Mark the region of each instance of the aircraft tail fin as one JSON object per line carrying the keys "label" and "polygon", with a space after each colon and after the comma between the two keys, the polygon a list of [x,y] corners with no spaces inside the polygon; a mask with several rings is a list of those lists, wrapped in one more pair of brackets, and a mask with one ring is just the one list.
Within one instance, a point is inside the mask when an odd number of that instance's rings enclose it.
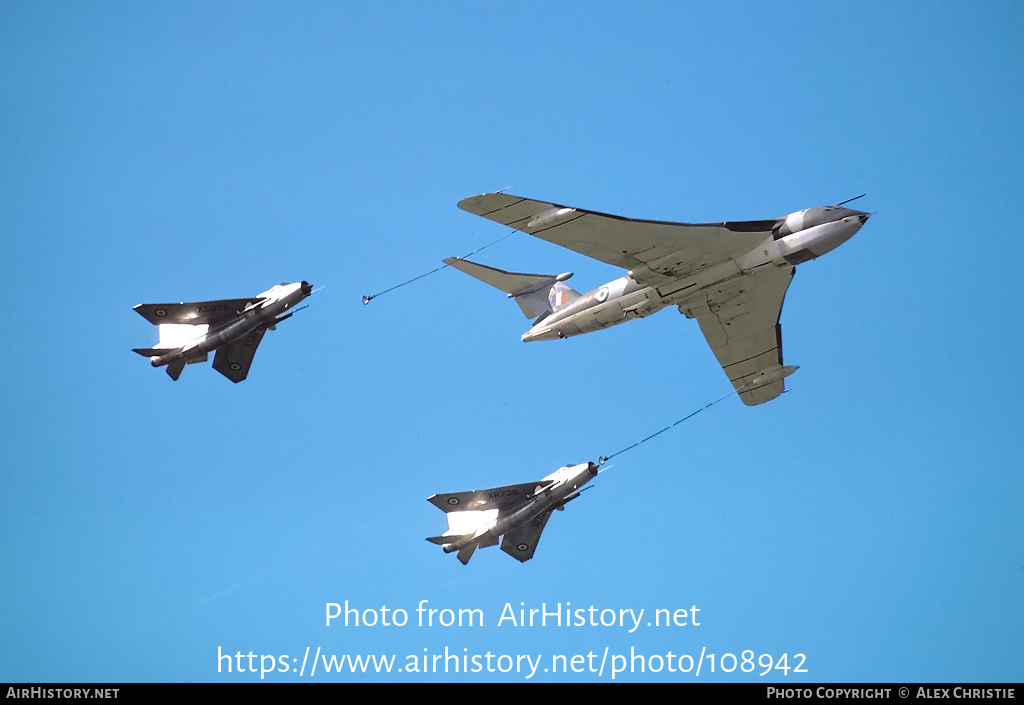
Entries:
{"label": "aircraft tail fin", "polygon": [[457,557],[462,564],[466,566],[477,548],[477,544],[472,543],[459,550]]}
{"label": "aircraft tail fin", "polygon": [[550,288],[548,292],[548,298],[549,310],[554,311],[569,303],[579,298],[580,294],[570,287],[561,281],[556,281]]}
{"label": "aircraft tail fin", "polygon": [[[472,534],[459,535],[455,534],[447,534],[445,535],[429,537],[425,540],[443,547],[445,552],[448,553],[455,551],[453,544],[462,539],[472,538]],[[478,546],[478,542],[473,542],[458,549],[457,557],[464,565],[468,563]],[[494,545],[496,541],[487,545]]]}
{"label": "aircraft tail fin", "polygon": [[563,283],[573,273],[565,273],[556,275],[533,274],[509,272],[479,264],[461,258],[446,258],[444,263],[505,292],[511,298],[516,300],[526,317],[533,319],[542,316],[579,297],[578,293]]}
{"label": "aircraft tail fin", "polygon": [[173,380],[177,381],[181,374],[186,364],[187,364],[185,360],[179,360],[167,365],[167,373]]}

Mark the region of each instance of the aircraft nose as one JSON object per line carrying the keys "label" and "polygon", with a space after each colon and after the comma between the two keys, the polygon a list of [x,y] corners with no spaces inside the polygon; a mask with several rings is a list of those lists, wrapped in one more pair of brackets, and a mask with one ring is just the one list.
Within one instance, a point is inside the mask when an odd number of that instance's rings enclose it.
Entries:
{"label": "aircraft nose", "polygon": [[840,220],[847,220],[851,218],[858,218],[858,222],[862,223],[866,221],[870,214],[868,213],[852,209],[844,208],[834,209],[834,211]]}
{"label": "aircraft nose", "polygon": [[846,222],[850,223],[855,226],[856,230],[859,230],[866,222],[870,216],[870,213],[857,212],[846,219]]}

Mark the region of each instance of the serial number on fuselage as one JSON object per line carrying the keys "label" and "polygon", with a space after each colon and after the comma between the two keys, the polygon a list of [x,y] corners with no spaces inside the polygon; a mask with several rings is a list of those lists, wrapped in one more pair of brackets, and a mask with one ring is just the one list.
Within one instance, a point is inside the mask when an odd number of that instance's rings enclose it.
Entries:
{"label": "serial number on fuselage", "polygon": [[519,491],[516,489],[509,489],[507,490],[499,490],[488,493],[488,499],[494,499],[506,496],[518,495]]}

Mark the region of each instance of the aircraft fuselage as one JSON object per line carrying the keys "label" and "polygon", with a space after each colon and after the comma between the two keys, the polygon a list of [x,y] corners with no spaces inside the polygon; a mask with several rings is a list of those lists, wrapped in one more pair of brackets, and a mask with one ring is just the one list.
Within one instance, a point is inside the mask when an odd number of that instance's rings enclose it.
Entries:
{"label": "aircraft fuselage", "polygon": [[238,317],[178,348],[173,348],[164,354],[150,357],[152,366],[157,367],[168,365],[184,360],[188,362],[205,360],[208,353],[216,350],[235,341],[240,340],[258,330],[271,328],[292,314],[286,312],[311,294],[313,288],[306,282],[292,284],[280,285],[264,293],[268,298],[246,309]]}

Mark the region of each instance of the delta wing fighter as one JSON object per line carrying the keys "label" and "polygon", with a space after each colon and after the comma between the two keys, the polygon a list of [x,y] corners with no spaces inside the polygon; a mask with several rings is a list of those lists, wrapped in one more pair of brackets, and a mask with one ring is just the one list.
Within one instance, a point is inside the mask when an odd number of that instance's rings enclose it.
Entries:
{"label": "delta wing fighter", "polygon": [[140,304],[133,309],[160,329],[160,340],[156,347],[133,349],[136,353],[148,357],[154,367],[167,366],[167,373],[174,380],[178,379],[186,364],[206,362],[209,352],[216,351],[213,368],[237,384],[246,378],[257,349],[266,331],[275,329],[277,324],[293,315],[293,307],[312,293],[312,286],[305,281],[298,283],[282,283],[252,298],[185,303]]}
{"label": "delta wing fighter", "polygon": [[476,491],[433,495],[427,500],[448,514],[449,529],[442,536],[428,537],[428,541],[441,546],[446,553],[455,552],[462,563],[467,564],[477,548],[497,545],[501,537],[501,550],[523,563],[532,558],[541,535],[553,511],[563,509],[566,503],[578,497],[583,489],[600,471],[594,462],[561,467],[540,481]]}
{"label": "delta wing fighter", "polygon": [[783,363],[780,320],[782,304],[797,265],[831,251],[852,237],[869,218],[869,214],[837,205],[811,208],[771,220],[693,224],[631,219],[498,193],[469,197],[458,204],[462,209],[609,264],[628,270],[628,274],[583,295],[563,284],[572,274],[543,275],[506,272],[462,259],[448,258],[445,263],[504,291],[518,303],[526,316],[537,320],[522,337],[523,342],[564,338],[602,329],[651,314],[673,304],[688,318],[696,319],[715,356],[746,405],[765,403],[785,391],[784,379],[797,368]]}

